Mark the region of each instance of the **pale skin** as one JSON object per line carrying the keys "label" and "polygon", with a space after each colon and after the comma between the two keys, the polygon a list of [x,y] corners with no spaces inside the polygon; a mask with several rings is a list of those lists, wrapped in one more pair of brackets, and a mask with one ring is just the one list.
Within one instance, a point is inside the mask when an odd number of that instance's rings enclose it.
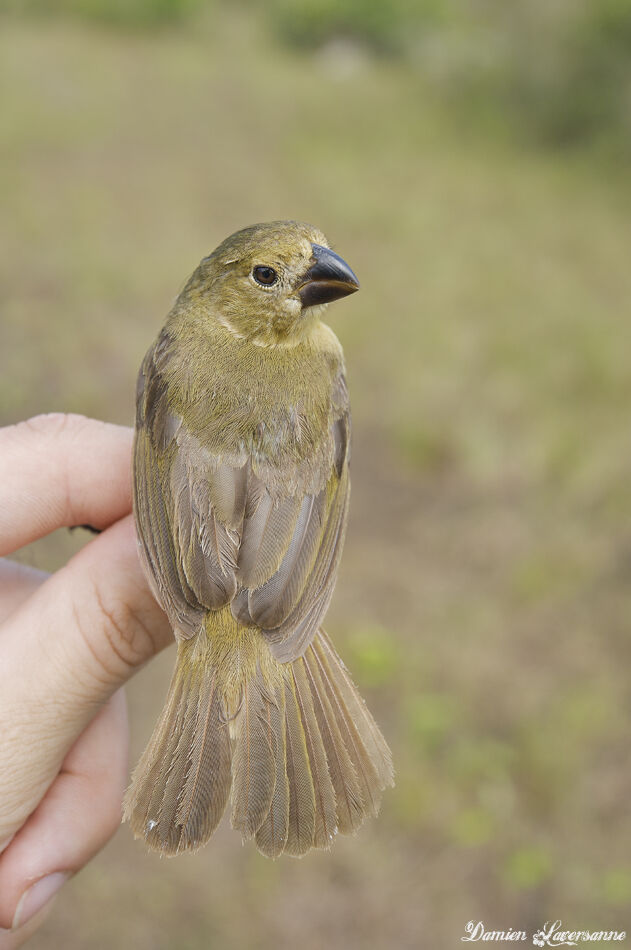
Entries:
{"label": "pale skin", "polygon": [[[0,429],[0,796],[0,950],[21,946],[43,921],[59,888],[103,847],[120,824],[122,795],[128,780],[128,726],[123,684],[152,656],[173,641],[170,627],[148,588],[139,562],[131,509],[130,457],[132,430],[76,416],[52,414]],[[61,569],[51,576],[6,559],[21,547],[61,527],[90,524],[102,531]]]}

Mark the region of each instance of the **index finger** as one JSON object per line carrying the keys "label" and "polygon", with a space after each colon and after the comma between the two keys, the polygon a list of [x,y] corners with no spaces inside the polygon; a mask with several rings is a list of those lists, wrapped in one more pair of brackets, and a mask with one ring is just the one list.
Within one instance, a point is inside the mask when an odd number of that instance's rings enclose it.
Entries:
{"label": "index finger", "polygon": [[19,424],[0,429],[0,556],[14,551],[20,547],[61,527],[88,523],[102,529],[128,514],[131,509],[131,449],[133,434],[131,429],[72,414],[55,413],[35,417]]}

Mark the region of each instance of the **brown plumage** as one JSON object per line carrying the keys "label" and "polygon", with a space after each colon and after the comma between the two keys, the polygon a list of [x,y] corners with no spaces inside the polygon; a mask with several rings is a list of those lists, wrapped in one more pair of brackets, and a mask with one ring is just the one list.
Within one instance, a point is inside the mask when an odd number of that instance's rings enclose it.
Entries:
{"label": "brown plumage", "polygon": [[316,229],[293,222],[275,222],[236,233],[201,263],[176,302],[165,327],[142,364],[139,380],[134,465],[134,508],[143,562],[154,591],[171,620],[178,645],[177,663],[162,716],[132,778],[124,808],[135,834],[163,854],[198,848],[212,835],[230,799],[232,825],[270,857],[328,847],[337,832],[353,833],[367,815],[376,815],[384,788],[393,783],[391,752],[320,624],[332,595],[344,538],[349,498],[350,414],[341,347],[319,318],[324,304],[357,288],[356,278]]}

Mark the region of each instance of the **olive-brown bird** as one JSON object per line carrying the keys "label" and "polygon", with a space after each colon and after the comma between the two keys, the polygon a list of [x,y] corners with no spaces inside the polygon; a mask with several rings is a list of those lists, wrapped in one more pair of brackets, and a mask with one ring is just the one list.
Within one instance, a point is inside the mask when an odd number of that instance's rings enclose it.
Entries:
{"label": "olive-brown bird", "polygon": [[162,332],[144,359],[139,376],[134,463],[134,508],[142,559],[154,592],[169,617],[177,642],[177,662],[162,715],[131,780],[124,807],[134,833],[155,850],[169,854],[198,848],[213,834],[230,798],[232,825],[268,856],[301,855],[313,847],[328,849],[336,832],[353,833],[367,816],[378,812],[383,789],[393,783],[392,754],[321,625],[334,588],[344,538],[349,498],[350,413],[342,350],[336,336],[321,320],[324,305],[359,289],[355,275],[315,227],[287,220],[251,226],[231,236],[199,264],[175,303]]}

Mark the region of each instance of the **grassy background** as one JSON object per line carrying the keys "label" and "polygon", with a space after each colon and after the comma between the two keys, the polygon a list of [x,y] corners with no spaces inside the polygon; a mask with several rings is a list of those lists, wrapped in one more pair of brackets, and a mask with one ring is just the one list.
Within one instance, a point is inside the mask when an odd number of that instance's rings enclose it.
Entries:
{"label": "grassy background", "polygon": [[[360,276],[363,292],[330,311],[330,321],[345,346],[354,411],[353,502],[347,548],[327,625],[393,746],[398,778],[379,819],[326,854],[267,862],[224,825],[202,853],[166,861],[145,854],[126,829],[67,889],[34,948],[276,948],[457,946],[470,918],[494,928],[534,929],[557,916],[572,927],[631,929],[629,710],[631,531],[629,328],[631,197],[623,148],[603,151],[592,136],[578,148],[542,148],[526,105],[508,118],[491,90],[472,114],[453,82],[448,96],[409,55],[386,55],[345,27],[324,33],[311,52],[259,9],[216,5],[177,27],[139,20],[134,30],[72,15],[65,17],[3,18],[0,22],[0,92],[3,98],[0,243],[0,421],[10,422],[37,412],[63,408],[129,424],[137,367],[180,286],[199,259],[236,227],[284,216],[309,220],[323,228]],[[145,744],[167,683],[173,656],[166,654],[130,684],[134,757]],[[63,532],[20,554],[29,563],[54,569],[82,540]]]}

